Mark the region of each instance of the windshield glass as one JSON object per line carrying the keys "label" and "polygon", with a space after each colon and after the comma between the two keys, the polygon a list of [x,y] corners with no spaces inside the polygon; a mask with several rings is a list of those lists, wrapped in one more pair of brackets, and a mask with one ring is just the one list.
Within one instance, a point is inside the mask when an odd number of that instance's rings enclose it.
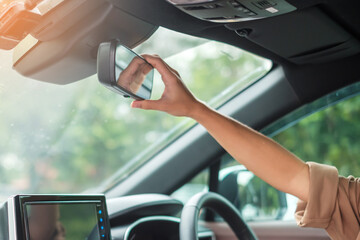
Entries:
{"label": "windshield glass", "polygon": [[[161,112],[130,109],[131,100],[125,99],[101,86],[95,75],[78,82],[63,86],[40,82],[22,76],[11,69],[12,53],[8,51],[0,51],[0,72],[2,79],[0,86],[0,126],[2,133],[0,140],[0,197],[5,198],[12,194],[27,193],[74,193],[97,187],[107,179],[105,186],[107,187],[120,180],[195,123],[186,119],[173,117]],[[247,86],[265,74],[271,67],[271,62],[228,45],[189,36],[160,28],[150,39],[134,50],[140,53],[158,53],[172,66],[179,71],[183,79],[196,96],[214,107],[218,107]],[[155,75],[153,99],[159,98],[164,88],[159,75]]]}

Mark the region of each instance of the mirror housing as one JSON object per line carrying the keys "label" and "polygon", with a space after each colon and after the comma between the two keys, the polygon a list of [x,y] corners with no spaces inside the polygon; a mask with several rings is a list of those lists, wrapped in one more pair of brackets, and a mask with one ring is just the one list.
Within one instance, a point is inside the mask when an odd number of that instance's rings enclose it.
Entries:
{"label": "mirror housing", "polygon": [[99,82],[109,89],[127,98],[130,97],[139,100],[150,99],[153,83],[153,77],[154,73],[153,68],[146,60],[125,46],[121,44],[119,40],[113,40],[109,42],[101,43],[98,49],[97,60],[97,70]]}

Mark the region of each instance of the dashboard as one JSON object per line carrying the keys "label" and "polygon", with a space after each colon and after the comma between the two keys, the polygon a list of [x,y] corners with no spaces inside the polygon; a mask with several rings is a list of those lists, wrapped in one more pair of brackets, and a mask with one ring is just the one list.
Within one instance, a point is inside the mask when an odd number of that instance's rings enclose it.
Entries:
{"label": "dashboard", "polygon": [[[166,195],[154,194],[137,195],[108,199],[103,195],[18,195],[10,197],[7,201],[0,206],[0,239],[9,240],[47,240],[70,239],[102,240],[179,240],[180,215],[183,205],[181,202]],[[200,240],[210,240],[215,239],[213,232],[209,229],[199,226],[198,229],[198,236]]]}
{"label": "dashboard", "polygon": [[[137,195],[111,199],[107,200],[108,209],[111,228],[111,232],[113,240],[179,240],[179,230],[180,220],[179,216],[183,207],[183,204],[177,200],[165,195],[155,194],[143,194],[141,195]],[[211,240],[215,239],[214,233],[211,230],[199,225],[198,232],[198,238],[201,240]]]}

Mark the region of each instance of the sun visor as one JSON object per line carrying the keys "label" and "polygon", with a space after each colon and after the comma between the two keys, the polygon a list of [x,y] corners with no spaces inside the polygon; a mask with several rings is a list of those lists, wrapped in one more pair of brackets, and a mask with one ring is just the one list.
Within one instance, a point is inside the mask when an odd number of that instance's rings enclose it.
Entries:
{"label": "sun visor", "polygon": [[107,1],[91,0],[49,0],[48,5],[38,6],[43,13],[43,17],[41,23],[23,40],[13,49],[13,68],[22,75],[35,79],[46,82],[58,84],[65,84],[77,81],[97,73],[96,72],[96,59],[97,49],[100,43],[114,39],[119,39],[123,45],[133,48],[150,37],[157,27],[141,20],[117,8]]}

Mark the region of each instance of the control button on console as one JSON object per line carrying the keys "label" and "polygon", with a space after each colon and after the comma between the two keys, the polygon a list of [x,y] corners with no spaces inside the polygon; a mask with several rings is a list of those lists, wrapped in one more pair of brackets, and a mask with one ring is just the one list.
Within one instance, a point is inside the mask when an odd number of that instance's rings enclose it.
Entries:
{"label": "control button on console", "polygon": [[217,5],[213,4],[215,5],[204,5],[204,8],[210,9],[214,9],[217,8]]}
{"label": "control button on console", "polygon": [[233,7],[238,8],[238,7],[242,7],[242,5],[238,2],[234,0],[230,1],[230,3]]}

